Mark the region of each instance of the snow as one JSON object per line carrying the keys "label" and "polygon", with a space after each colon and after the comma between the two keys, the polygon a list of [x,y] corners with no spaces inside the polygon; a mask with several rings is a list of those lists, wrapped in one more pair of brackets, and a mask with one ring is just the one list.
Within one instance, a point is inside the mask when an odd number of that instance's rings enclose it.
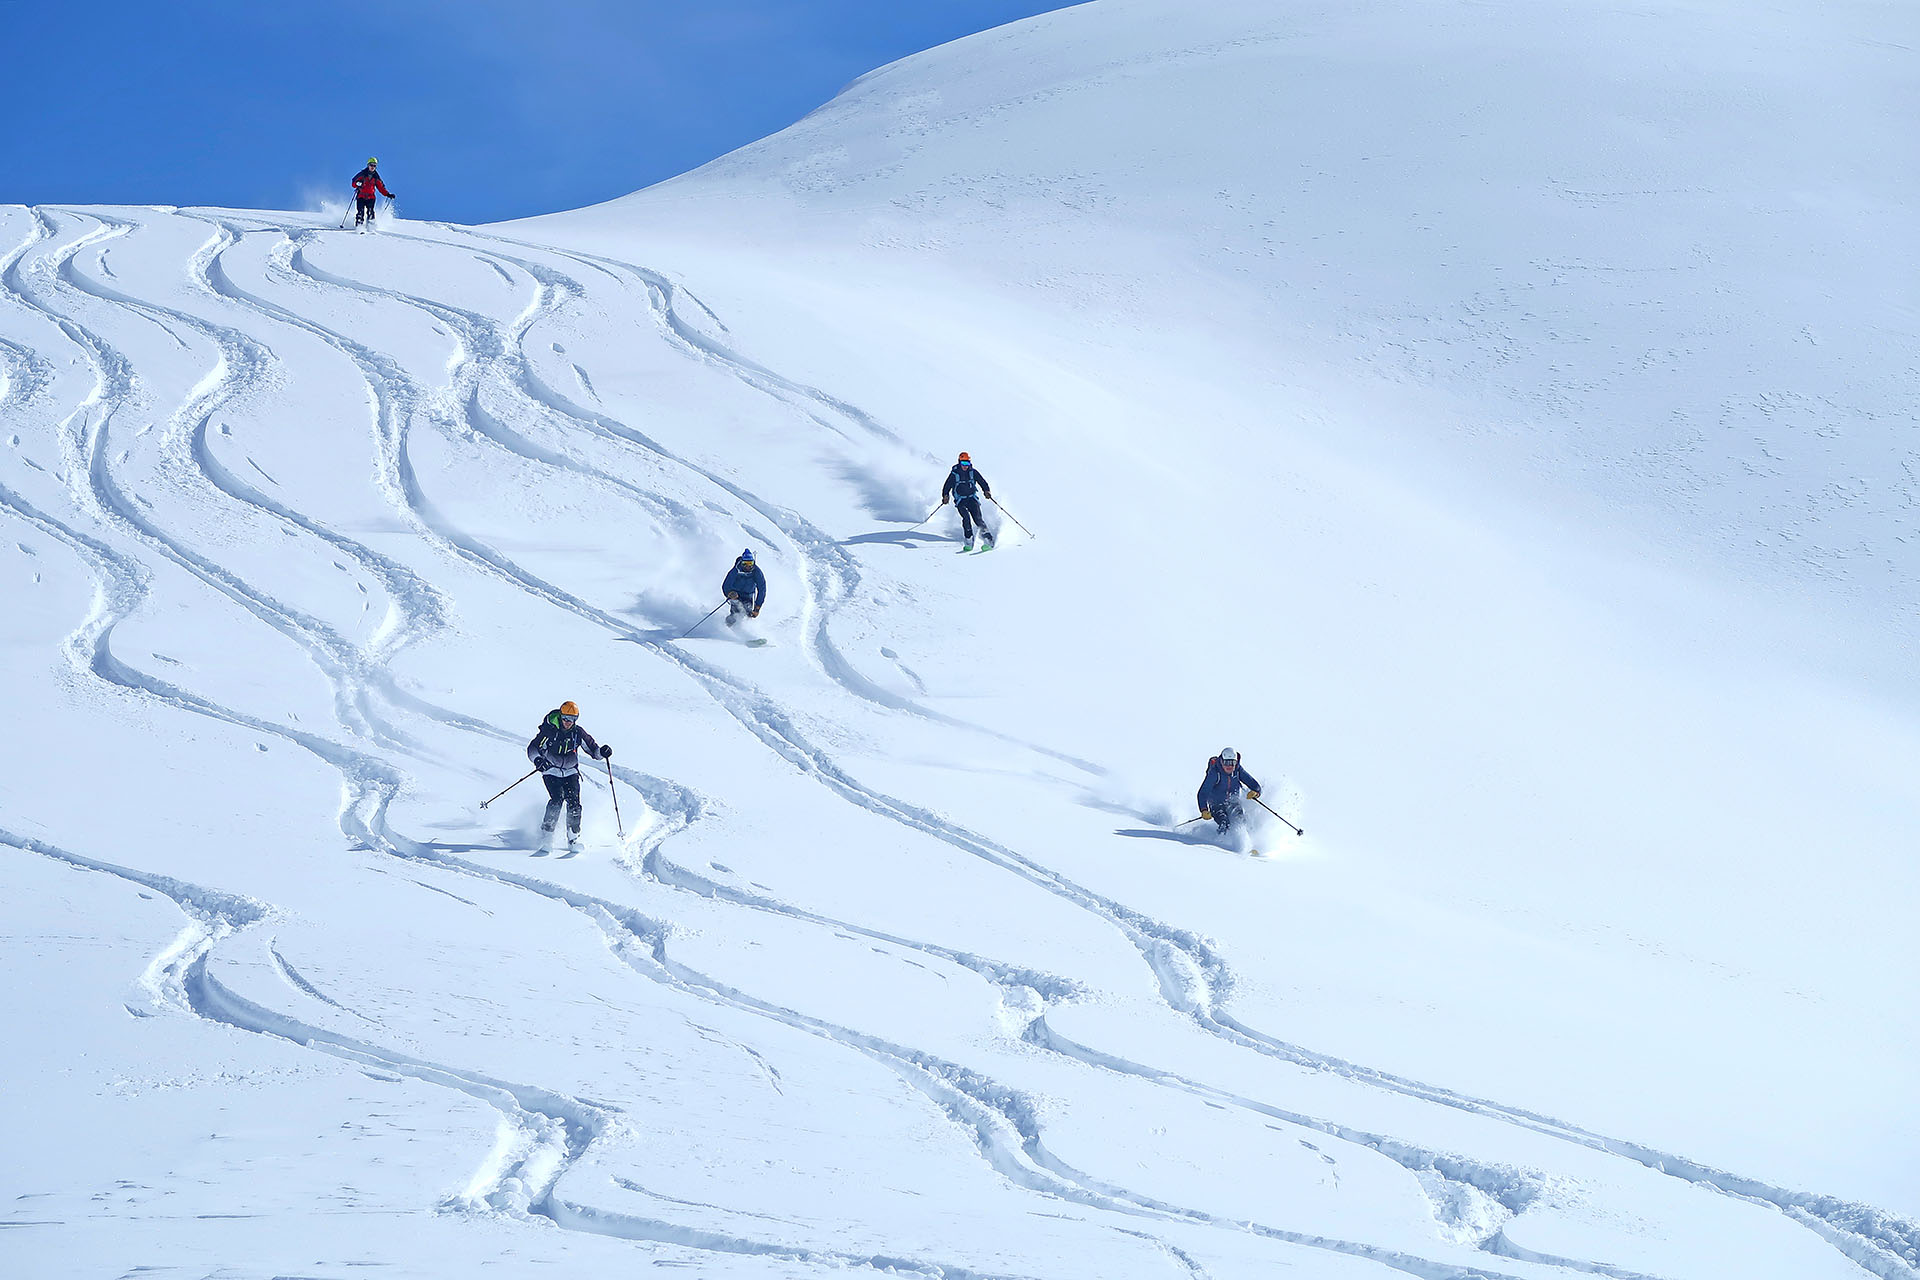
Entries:
{"label": "snow", "polygon": [[[1920,1272],[1913,847],[1916,822],[1913,193],[1907,146],[1915,17],[1895,5],[1271,4],[1104,0],[970,38],[872,73],[795,127],[666,185],[596,208],[492,228],[209,209],[0,207],[0,562],[6,575],[0,810],[8,1156],[0,1189],[6,1275],[414,1275],[681,1265],[704,1275],[1913,1277]],[[569,697],[615,757],[586,781],[587,847],[532,856],[542,793],[517,778],[538,717]],[[1206,756],[1232,743],[1305,838],[1264,821],[1251,857],[1183,826]],[[1017,517],[991,555],[960,556],[950,511],[916,527],[964,447]],[[732,557],[752,545],[771,581],[768,609],[745,633],[703,623]]]}

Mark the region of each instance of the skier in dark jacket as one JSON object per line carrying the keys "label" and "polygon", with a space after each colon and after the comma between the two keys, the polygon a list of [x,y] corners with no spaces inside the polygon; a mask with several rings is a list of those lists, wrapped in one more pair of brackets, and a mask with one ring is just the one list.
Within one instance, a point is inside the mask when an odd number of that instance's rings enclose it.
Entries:
{"label": "skier in dark jacket", "polygon": [[1229,746],[1209,760],[1205,776],[1197,794],[1200,817],[1212,819],[1222,835],[1244,816],[1239,794],[1244,786],[1249,798],[1257,799],[1261,788],[1257,780],[1239,766],[1239,757],[1236,750]]}
{"label": "skier in dark jacket", "polygon": [[979,503],[982,497],[992,500],[991,488],[985,477],[975,470],[967,452],[961,452],[942,487],[941,506],[952,500],[961,517],[966,549],[972,549],[977,525],[985,549],[991,549],[996,538],[985,523]]}
{"label": "skier in dark jacket", "polygon": [[597,743],[591,735],[577,724],[579,709],[573,701],[567,701],[547,715],[527,748],[528,759],[541,772],[550,798],[542,823],[542,848],[549,844],[562,804],[567,808],[569,845],[577,842],[581,828],[582,810],[579,771],[579,752],[583,747],[590,759],[610,759],[612,747]]}
{"label": "skier in dark jacket", "polygon": [[395,194],[386,188],[377,170],[378,158],[370,157],[366,166],[353,178],[352,183],[356,196],[356,227],[373,224],[376,216],[376,195],[383,194],[392,200]]}
{"label": "skier in dark jacket", "polygon": [[751,548],[743,551],[723,580],[722,587],[728,606],[725,624],[730,627],[735,625],[742,614],[750,618],[757,618],[765,601],[767,586],[765,577],[755,561]]}

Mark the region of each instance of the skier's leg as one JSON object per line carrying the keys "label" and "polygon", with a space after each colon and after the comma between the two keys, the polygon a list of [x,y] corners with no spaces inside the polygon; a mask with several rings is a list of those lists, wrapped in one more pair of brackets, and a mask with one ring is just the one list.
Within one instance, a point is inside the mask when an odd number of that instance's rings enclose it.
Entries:
{"label": "skier's leg", "polygon": [[583,812],[581,797],[580,778],[577,773],[565,780],[568,815],[568,829],[570,837],[580,834]]}
{"label": "skier's leg", "polygon": [[965,498],[956,503],[956,507],[961,517],[963,526],[963,536],[967,541],[971,542],[974,536],[974,525],[978,518],[978,503],[976,498]]}
{"label": "skier's leg", "polygon": [[553,831],[562,805],[565,793],[562,780],[548,775],[543,775],[542,780],[550,796],[541,825],[542,832],[549,833]]}

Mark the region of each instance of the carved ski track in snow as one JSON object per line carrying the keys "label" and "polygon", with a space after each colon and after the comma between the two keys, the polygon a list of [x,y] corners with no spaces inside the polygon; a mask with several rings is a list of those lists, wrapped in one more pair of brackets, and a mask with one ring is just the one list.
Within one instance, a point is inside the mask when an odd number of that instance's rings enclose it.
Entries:
{"label": "carved ski track in snow", "polygon": [[[808,594],[801,617],[809,655],[822,674],[865,702],[950,727],[963,729],[1058,761],[1098,777],[1108,772],[1096,763],[943,713],[876,685],[857,670],[834,643],[828,627],[835,605],[855,596],[864,580],[857,560],[836,540],[795,512],[775,504],[674,453],[617,418],[580,403],[539,377],[531,360],[524,360],[529,394],[585,426],[673,460],[733,495],[779,529],[805,560]],[[641,287],[659,334],[688,358],[719,369],[845,440],[853,438],[830,420],[836,416],[852,421],[885,443],[935,466],[931,456],[909,446],[865,411],[809,386],[782,377],[707,336],[677,313],[676,300],[683,296],[725,328],[708,306],[662,274],[609,259],[557,249],[545,252],[605,274],[627,288],[630,279]],[[585,290],[576,280],[521,256],[499,255],[558,290],[584,296]],[[528,252],[536,248],[472,232],[477,237]]]}
{"label": "carved ski track in snow", "polygon": [[[129,496],[113,472],[110,431],[118,415],[132,405],[136,376],[124,354],[42,298],[23,293],[23,299],[49,316],[71,324],[70,333],[105,373],[105,411],[68,435],[70,473],[87,478],[82,498],[91,515],[139,539],[291,640],[321,671],[335,691],[335,718],[351,733],[403,749],[414,749],[409,740],[383,740],[378,718],[369,712],[367,690],[376,680],[358,649],[321,620],[271,597],[170,534]],[[259,379],[265,351],[255,342],[234,340],[230,354],[240,361],[239,374],[225,361],[230,349],[222,345],[222,362],[199,390],[169,417],[169,435],[177,439],[202,429],[216,408],[232,394],[236,380]],[[119,306],[155,321],[160,310],[90,286],[72,260],[96,238],[84,237],[56,258],[52,268],[61,288],[99,305]],[[105,238],[127,235],[137,224],[101,221]],[[184,469],[195,470],[214,488],[211,478],[188,461]],[[189,450],[182,444],[172,459],[178,464]]]}
{"label": "carved ski track in snow", "polygon": [[[70,259],[61,274],[71,286],[105,302],[195,331],[219,349],[223,363],[219,378],[173,414],[169,445],[172,461],[184,472],[190,465],[204,482],[236,504],[251,507],[274,520],[321,541],[350,559],[383,587],[389,616],[366,644],[354,643],[319,622],[306,619],[301,624],[314,629],[329,660],[340,666],[333,682],[350,690],[359,723],[376,728],[384,723],[367,708],[369,694],[377,694],[393,705],[421,713],[441,723],[508,739],[504,731],[429,703],[398,687],[386,667],[402,650],[440,630],[445,624],[446,604],[442,593],[401,564],[273,499],[234,474],[216,458],[207,439],[215,410],[274,380],[272,370],[278,362],[271,350],[243,331],[174,309],[135,298],[86,277]],[[207,280],[208,264],[233,245],[235,235],[223,227],[189,261],[188,276],[212,299],[221,300]],[[398,737],[387,744],[418,750],[418,744]],[[131,232],[140,224],[111,220]]]}

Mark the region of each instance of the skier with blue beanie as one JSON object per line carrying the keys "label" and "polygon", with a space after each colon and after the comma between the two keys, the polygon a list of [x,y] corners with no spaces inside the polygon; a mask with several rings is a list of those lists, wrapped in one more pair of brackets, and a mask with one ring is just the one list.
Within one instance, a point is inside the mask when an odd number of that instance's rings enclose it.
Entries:
{"label": "skier with blue beanie", "polygon": [[756,563],[753,551],[749,548],[743,551],[723,580],[722,586],[728,608],[725,624],[730,627],[735,626],[743,613],[750,618],[757,618],[765,601],[767,589],[766,578]]}
{"label": "skier with blue beanie", "polygon": [[1197,800],[1201,818],[1214,820],[1219,833],[1224,834],[1243,817],[1240,795],[1243,787],[1249,798],[1257,800],[1261,790],[1259,782],[1241,767],[1238,752],[1229,746],[1209,760],[1205,776],[1197,794]]}

